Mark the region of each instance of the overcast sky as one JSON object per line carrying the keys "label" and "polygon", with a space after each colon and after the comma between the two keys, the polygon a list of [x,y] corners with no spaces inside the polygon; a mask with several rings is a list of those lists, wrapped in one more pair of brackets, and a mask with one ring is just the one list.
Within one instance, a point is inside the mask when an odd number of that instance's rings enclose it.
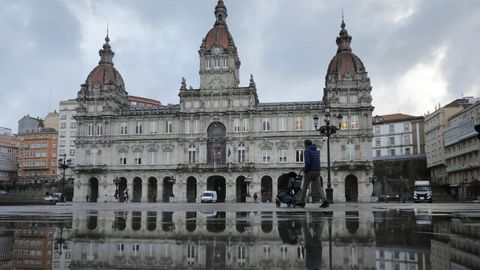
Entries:
{"label": "overcast sky", "polygon": [[[407,0],[332,1],[308,0],[224,0],[228,10],[227,22],[237,47],[242,64],[240,72],[241,86],[248,86],[250,73],[254,75],[260,102],[267,102],[322,100],[326,69],[337,48],[335,41],[340,29],[342,5],[348,32],[353,38],[351,46],[354,53],[362,59],[371,80],[374,114],[402,113],[420,115],[461,96],[480,96],[480,0],[431,0],[427,1]],[[44,117],[49,111],[58,110],[59,100],[76,98],[80,86],[99,61],[98,51],[104,42],[107,22],[110,29],[111,46],[115,53],[114,64],[124,78],[128,94],[157,99],[164,104],[179,102],[178,93],[182,76],[196,89],[199,84],[199,63],[198,50],[202,39],[213,25],[216,0],[166,0],[104,1],[2,0],[0,11],[0,125],[17,131],[17,121],[25,115]]]}

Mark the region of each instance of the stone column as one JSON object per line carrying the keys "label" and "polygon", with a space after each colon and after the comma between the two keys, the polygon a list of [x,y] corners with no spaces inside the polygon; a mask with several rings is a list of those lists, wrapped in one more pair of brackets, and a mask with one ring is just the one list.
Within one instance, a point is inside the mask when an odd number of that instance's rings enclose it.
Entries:
{"label": "stone column", "polygon": [[163,202],[163,179],[157,179],[157,196],[156,201],[159,202]]}
{"label": "stone column", "polygon": [[146,181],[142,181],[142,188],[141,199],[140,201],[144,203],[147,202],[148,202],[148,191],[149,193],[148,186],[148,180]]}

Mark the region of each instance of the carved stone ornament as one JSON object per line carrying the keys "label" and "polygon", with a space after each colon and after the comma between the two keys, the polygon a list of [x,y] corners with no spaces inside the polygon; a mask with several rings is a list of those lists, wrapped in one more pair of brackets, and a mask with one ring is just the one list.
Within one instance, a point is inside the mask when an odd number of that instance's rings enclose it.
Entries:
{"label": "carved stone ornament", "polygon": [[118,152],[121,153],[128,153],[129,147],[128,145],[118,145],[117,148]]}
{"label": "carved stone ornament", "polygon": [[165,152],[173,152],[174,147],[175,146],[170,144],[166,144],[162,146],[162,151]]}
{"label": "carved stone ornament", "polygon": [[159,148],[159,145],[155,144],[149,144],[147,147],[147,151],[150,152],[157,152]]}
{"label": "carved stone ornament", "polygon": [[207,86],[207,88],[212,89],[220,89],[225,88],[225,83],[220,76],[215,76],[215,77],[211,79]]}
{"label": "carved stone ornament", "polygon": [[143,152],[144,148],[144,146],[142,145],[136,145],[132,146],[132,151],[135,152]]}

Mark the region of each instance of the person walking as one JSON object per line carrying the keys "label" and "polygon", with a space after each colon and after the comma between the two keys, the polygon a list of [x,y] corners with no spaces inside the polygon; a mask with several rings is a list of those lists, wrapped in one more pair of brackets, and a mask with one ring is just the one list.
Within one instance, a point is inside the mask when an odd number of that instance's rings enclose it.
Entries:
{"label": "person walking", "polygon": [[312,143],[312,141],[308,139],[304,141],[305,150],[304,151],[304,174],[305,174],[303,186],[300,199],[297,205],[301,207],[305,207],[305,198],[309,187],[311,183],[315,184],[319,193],[322,203],[319,207],[325,208],[329,206],[329,202],[326,198],[322,185],[320,181],[320,155],[315,144]]}

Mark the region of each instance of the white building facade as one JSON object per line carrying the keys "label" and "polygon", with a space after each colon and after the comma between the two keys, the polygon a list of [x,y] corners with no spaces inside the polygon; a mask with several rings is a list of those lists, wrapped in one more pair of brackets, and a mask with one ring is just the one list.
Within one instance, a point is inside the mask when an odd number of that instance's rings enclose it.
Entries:
{"label": "white building facade", "polygon": [[424,122],[423,117],[419,117],[401,114],[391,114],[393,115],[374,116],[373,127],[374,137],[372,143],[372,155],[374,159],[395,159],[402,158],[425,157],[424,146],[424,135],[423,126]]}
{"label": "white building facade", "polygon": [[[58,129],[59,133],[58,138],[57,159],[61,159],[70,160],[69,168],[65,168],[65,179],[73,179],[74,177],[73,167],[75,164],[75,150],[76,152],[75,142],[77,131],[77,126],[75,118],[77,108],[78,104],[74,98],[70,100],[60,101],[59,108],[59,124]],[[58,174],[60,181],[63,176],[63,172],[60,168]]]}
{"label": "white building facade", "polygon": [[235,44],[226,24],[227,9],[220,0],[215,9],[215,23],[200,45],[200,85],[199,89],[187,88],[186,81],[182,79],[179,95],[179,104],[130,108],[124,82],[120,74],[113,66],[113,55],[108,36],[100,52],[101,59],[98,66],[92,71],[78,93],[76,157],[76,173],[74,201],[94,201],[114,198],[142,202],[199,202],[201,193],[205,190],[217,190],[219,201],[232,202],[252,201],[255,192],[261,201],[274,201],[277,191],[277,179],[283,174],[292,171],[298,172],[303,166],[303,143],[305,139],[314,140],[321,154],[322,177],[326,183],[326,144],[313,125],[313,116],[317,115],[323,120],[326,105],[331,108],[332,118],[343,115],[340,125],[343,129],[331,137],[332,188],[335,201],[370,201],[372,190],[370,179],[373,173],[373,165],[371,153],[372,129],[372,102],[370,81],[361,60],[351,52],[350,44],[351,38],[346,31],[344,22],[337,41],[338,49],[329,66],[322,101],[262,103],[258,100],[256,84],[251,75],[249,86],[239,87],[239,74],[240,62]]}

